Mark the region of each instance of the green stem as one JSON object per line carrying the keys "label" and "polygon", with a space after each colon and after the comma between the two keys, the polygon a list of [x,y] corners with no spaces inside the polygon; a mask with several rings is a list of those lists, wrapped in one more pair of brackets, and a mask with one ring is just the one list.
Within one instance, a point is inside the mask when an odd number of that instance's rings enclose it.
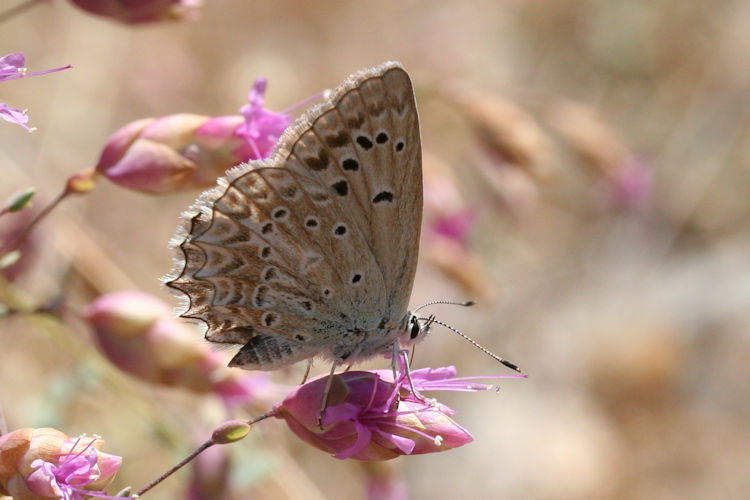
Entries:
{"label": "green stem", "polygon": [[20,246],[25,240],[32,229],[45,217],[64,199],[72,193],[66,189],[41,211],[18,235],[6,245],[0,248],[0,256],[4,255]]}

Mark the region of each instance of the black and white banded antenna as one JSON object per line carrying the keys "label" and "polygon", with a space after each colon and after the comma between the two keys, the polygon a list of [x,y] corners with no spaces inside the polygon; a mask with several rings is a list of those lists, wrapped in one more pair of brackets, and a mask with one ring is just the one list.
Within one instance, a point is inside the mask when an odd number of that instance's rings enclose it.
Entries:
{"label": "black and white banded antenna", "polygon": [[[522,373],[519,367],[515,364],[499,356],[485,348],[473,339],[454,327],[446,323],[436,319],[432,315],[429,317],[423,317],[417,316],[416,319],[427,323],[425,325],[438,324],[448,329],[457,334],[487,355],[507,367],[517,372]],[[421,309],[428,306],[439,304],[457,305],[467,307],[474,305],[474,301],[449,301],[439,300],[426,303],[416,308],[413,312],[415,313]]]}
{"label": "black and white banded antenna", "polygon": [[424,308],[433,305],[439,304],[456,305],[464,307],[469,307],[475,305],[475,301],[453,301],[440,300],[433,301],[420,305],[412,312],[415,313]]}

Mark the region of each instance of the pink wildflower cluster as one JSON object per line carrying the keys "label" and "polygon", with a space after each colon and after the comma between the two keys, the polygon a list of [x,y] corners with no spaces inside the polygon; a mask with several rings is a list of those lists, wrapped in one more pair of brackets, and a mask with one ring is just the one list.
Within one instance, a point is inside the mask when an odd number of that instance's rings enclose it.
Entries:
{"label": "pink wildflower cluster", "polygon": [[0,437],[0,494],[10,495],[15,499],[33,500],[52,499],[81,500],[92,495],[102,498],[113,498],[104,493],[104,488],[112,481],[122,462],[121,457],[102,452],[103,440],[96,438],[71,438],[56,429],[48,428],[26,428],[13,431]]}

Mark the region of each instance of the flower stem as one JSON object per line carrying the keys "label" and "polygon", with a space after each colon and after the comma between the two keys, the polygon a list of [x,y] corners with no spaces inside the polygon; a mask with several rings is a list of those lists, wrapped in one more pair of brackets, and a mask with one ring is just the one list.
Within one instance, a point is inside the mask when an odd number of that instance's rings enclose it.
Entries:
{"label": "flower stem", "polygon": [[270,411],[265,413],[247,422],[250,426],[254,425],[256,423],[266,419],[277,415],[277,413],[274,409]]}
{"label": "flower stem", "polygon": [[[152,481],[136,493],[136,497],[139,497],[154,487],[197,457],[201,453],[217,443],[216,443],[209,439],[193,451],[186,457],[161,475]],[[272,410],[246,422],[251,426],[256,423],[276,415],[276,411]]]}
{"label": "flower stem", "polygon": [[215,444],[210,439],[201,445],[187,456],[164,473],[152,481],[147,485],[136,493],[136,496],[139,497],[157,485],[178,470],[198,456],[201,453]]}
{"label": "flower stem", "polygon": [[20,246],[24,241],[32,229],[45,217],[64,199],[72,193],[69,190],[65,189],[34,218],[24,229],[20,231],[18,235],[6,245],[4,247],[0,247],[0,256],[4,255]]}

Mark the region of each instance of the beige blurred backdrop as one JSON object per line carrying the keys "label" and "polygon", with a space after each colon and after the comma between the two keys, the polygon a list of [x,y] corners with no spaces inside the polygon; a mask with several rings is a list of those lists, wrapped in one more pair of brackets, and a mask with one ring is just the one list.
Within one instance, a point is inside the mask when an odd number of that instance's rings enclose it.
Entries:
{"label": "beige blurred backdrop", "polygon": [[[0,101],[28,110],[35,133],[0,122],[0,198],[30,184],[39,188],[38,203],[56,196],[69,174],[94,164],[108,135],[131,120],[180,112],[236,114],[256,76],[268,77],[267,107],[278,111],[342,81],[351,72],[389,60],[401,60],[414,79],[423,133],[426,187],[441,186],[456,206],[469,207],[476,219],[465,245],[457,249],[424,235],[412,306],[434,299],[478,299],[475,308],[435,307],[436,315],[522,367],[529,379],[502,381],[500,393],[450,393],[437,396],[458,411],[455,418],[475,435],[475,443],[446,453],[397,459],[393,465],[404,473],[411,498],[747,498],[750,494],[750,271],[748,217],[750,213],[750,3],[742,0],[712,2],[571,0],[482,1],[384,0],[378,2],[206,0],[199,21],[131,27],[87,15],[62,0],[52,0],[0,25],[0,52],[24,51],[30,72],[71,63],[74,70],[0,84]],[[0,320],[0,395],[10,426],[54,425],[70,434],[95,431],[107,440],[107,451],[126,456],[115,486],[140,486],[188,452],[174,437],[191,431],[186,421],[197,400],[177,390],[149,388],[122,375],[117,390],[93,379],[81,357],[60,349],[42,324],[11,318]],[[131,192],[103,180],[91,194],[67,200],[38,230],[38,260],[20,284],[26,293],[43,301],[64,293],[72,312],[104,292],[137,287],[175,303],[157,280],[172,266],[168,244],[179,216],[198,192],[157,197]],[[296,442],[281,422],[269,421],[236,447],[234,473],[259,498],[356,498],[362,495],[363,471]],[[461,376],[509,372],[448,330],[437,327],[416,352],[415,366],[456,365]],[[612,170],[634,160],[654,179],[651,194],[625,207],[609,201]],[[152,498],[180,498],[186,473],[155,489]],[[206,403],[205,422],[221,416],[217,403]],[[71,316],[72,329],[85,338],[87,329]],[[426,225],[437,209],[426,207]]]}

